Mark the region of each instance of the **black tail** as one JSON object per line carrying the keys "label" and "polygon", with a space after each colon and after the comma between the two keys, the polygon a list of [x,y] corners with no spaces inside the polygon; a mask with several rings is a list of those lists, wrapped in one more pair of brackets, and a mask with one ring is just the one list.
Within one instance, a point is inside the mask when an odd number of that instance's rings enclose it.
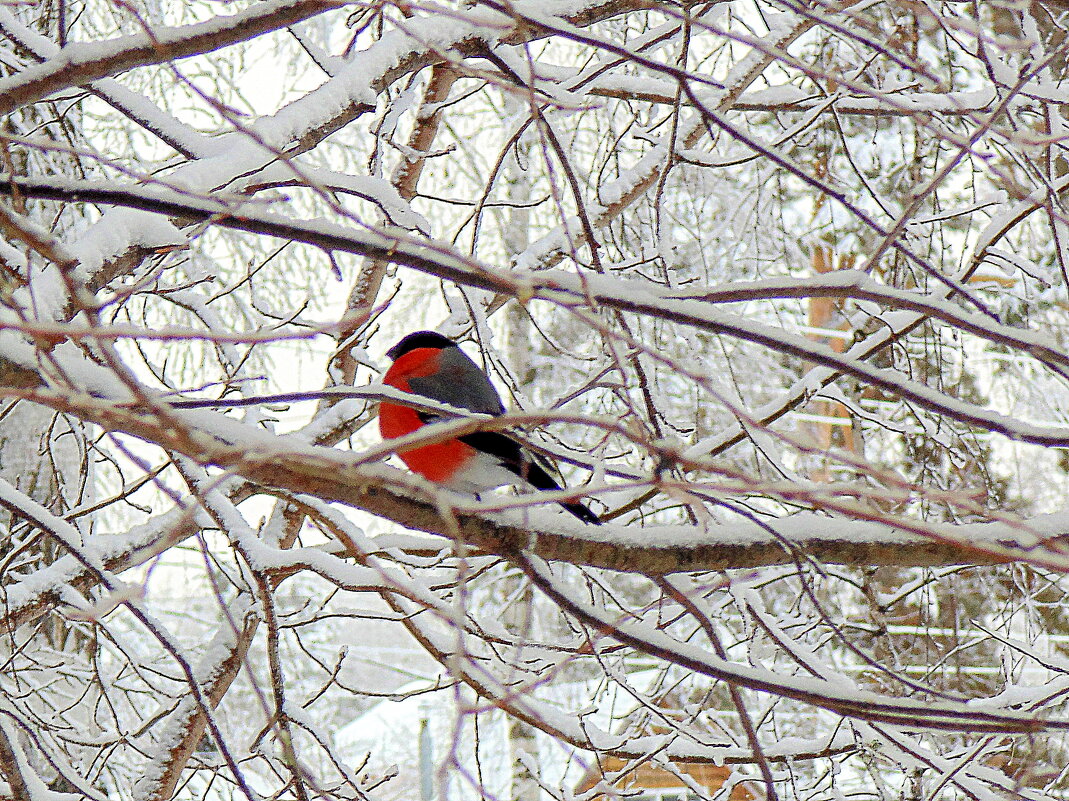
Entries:
{"label": "black tail", "polygon": [[[500,459],[503,466],[539,490],[558,490],[563,489],[552,476],[526,454],[520,443],[508,436],[495,432],[478,432],[458,437],[461,441],[481,451],[492,455]],[[601,525],[599,517],[582,504],[575,502],[560,502],[563,508],[582,522],[595,525]]]}
{"label": "black tail", "polygon": [[[510,464],[505,464],[510,470],[520,476],[537,489],[542,490],[558,490],[562,488],[547,471],[534,462],[526,461],[515,468]],[[584,523],[599,525],[601,522],[599,518],[583,504],[575,502],[561,502],[560,505],[567,511]]]}
{"label": "black tail", "polygon": [[601,521],[599,517],[584,505],[579,503],[561,503],[560,505],[567,511],[576,517],[581,521],[588,524],[600,525]]}

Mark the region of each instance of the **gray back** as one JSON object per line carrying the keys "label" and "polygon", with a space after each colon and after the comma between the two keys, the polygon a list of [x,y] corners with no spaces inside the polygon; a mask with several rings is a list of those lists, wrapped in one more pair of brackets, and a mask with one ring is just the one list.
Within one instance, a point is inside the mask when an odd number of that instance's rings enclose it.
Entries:
{"label": "gray back", "polygon": [[505,410],[499,395],[483,371],[457,346],[443,348],[439,359],[440,371],[433,376],[409,378],[408,382],[412,391],[447,404],[479,413],[494,415],[503,414]]}

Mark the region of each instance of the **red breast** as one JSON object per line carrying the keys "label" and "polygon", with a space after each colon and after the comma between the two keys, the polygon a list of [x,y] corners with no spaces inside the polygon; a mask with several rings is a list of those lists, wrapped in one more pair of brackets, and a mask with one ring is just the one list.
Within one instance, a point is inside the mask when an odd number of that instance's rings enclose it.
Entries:
{"label": "red breast", "polygon": [[[412,448],[397,452],[409,469],[436,483],[447,484],[475,458],[478,451],[454,438],[441,442]],[[440,371],[439,360],[442,351],[437,348],[417,348],[406,353],[397,359],[383,377],[383,383],[405,392],[410,392],[411,388],[408,382],[410,378],[431,376]],[[382,401],[378,409],[380,435],[385,439],[397,438],[416,431],[425,425],[416,410],[409,407]]]}

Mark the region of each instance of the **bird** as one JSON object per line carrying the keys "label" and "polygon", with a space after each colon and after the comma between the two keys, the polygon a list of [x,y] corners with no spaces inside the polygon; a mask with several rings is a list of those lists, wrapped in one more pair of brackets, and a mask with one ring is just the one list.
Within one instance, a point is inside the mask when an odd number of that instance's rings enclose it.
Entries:
{"label": "bird", "polygon": [[[496,431],[482,431],[400,451],[398,455],[411,471],[448,488],[477,495],[485,490],[508,485],[528,485],[537,490],[558,490],[562,488],[536,456],[513,437]],[[451,339],[432,331],[418,331],[408,334],[386,352],[392,363],[383,376],[383,384],[475,413],[497,416],[506,413],[501,398],[488,377]],[[380,402],[378,415],[380,433],[385,441],[407,435],[441,418],[437,415],[385,400]],[[580,502],[561,502],[560,506],[585,524],[601,524],[598,516]]]}

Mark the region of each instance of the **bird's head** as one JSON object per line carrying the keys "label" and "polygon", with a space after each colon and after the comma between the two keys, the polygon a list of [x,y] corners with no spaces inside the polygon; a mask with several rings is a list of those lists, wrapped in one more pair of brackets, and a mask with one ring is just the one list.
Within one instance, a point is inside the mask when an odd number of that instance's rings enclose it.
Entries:
{"label": "bird's head", "polygon": [[387,351],[387,356],[393,361],[413,350],[425,348],[443,349],[456,346],[455,342],[440,334],[432,331],[419,331],[408,334],[395,345]]}

